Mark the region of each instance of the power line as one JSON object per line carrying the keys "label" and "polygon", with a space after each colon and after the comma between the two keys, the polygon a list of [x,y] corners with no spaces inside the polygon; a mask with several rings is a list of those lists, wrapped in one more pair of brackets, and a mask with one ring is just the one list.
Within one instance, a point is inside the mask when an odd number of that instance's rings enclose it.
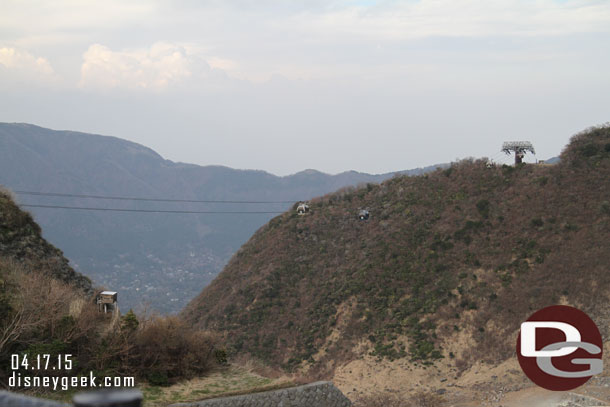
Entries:
{"label": "power line", "polygon": [[47,208],[60,209],[77,210],[100,211],[132,212],[159,213],[197,214],[280,214],[285,212],[273,211],[196,211],[174,210],[158,210],[136,209],[106,208],[82,207],[75,207],[51,205],[20,204],[20,206],[26,207]]}
{"label": "power line", "polygon": [[251,201],[229,200],[201,200],[179,199],[150,198],[136,197],[112,196],[78,194],[47,192],[25,191],[15,190],[14,193],[25,195],[48,196],[64,197],[85,198],[99,199],[116,200],[148,201],[155,202],[171,202],[194,203],[222,203],[245,204],[273,204],[275,203],[280,204],[293,203],[297,201]]}

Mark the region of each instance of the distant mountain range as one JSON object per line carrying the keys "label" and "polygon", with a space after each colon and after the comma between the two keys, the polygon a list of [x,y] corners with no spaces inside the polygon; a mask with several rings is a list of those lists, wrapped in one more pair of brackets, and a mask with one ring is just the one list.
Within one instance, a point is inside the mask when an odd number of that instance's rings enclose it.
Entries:
{"label": "distant mountain range", "polygon": [[[309,199],[351,185],[363,183],[377,183],[392,177],[394,173],[374,175],[350,171],[335,175],[309,170],[283,177],[256,170],[238,170],[220,166],[201,166],[169,161],[145,146],[117,138],[69,131],[55,131],[28,124],[0,123],[0,184],[14,191],[48,192],[65,194],[193,200],[254,201],[287,201],[283,203],[220,203],[158,202],[135,200],[106,200],[76,197],[16,194],[18,203],[59,206],[109,208],[136,210],[223,211],[246,212],[265,211],[282,212],[290,208],[293,202]],[[26,207],[42,227],[44,236],[63,251],[75,269],[92,278],[95,283],[120,292],[121,309],[128,309],[143,303],[162,312],[177,312],[217,275],[234,252],[260,227],[275,215],[270,213],[254,214],[191,214],[93,211]],[[436,169],[439,165],[405,171],[400,174],[416,175]]]}

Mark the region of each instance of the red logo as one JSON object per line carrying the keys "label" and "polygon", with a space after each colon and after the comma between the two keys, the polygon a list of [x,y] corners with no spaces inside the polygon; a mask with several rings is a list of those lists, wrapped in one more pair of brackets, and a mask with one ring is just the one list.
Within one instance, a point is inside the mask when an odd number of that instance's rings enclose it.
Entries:
{"label": "red logo", "polygon": [[517,341],[517,356],[522,369],[529,379],[539,386],[549,390],[558,391],[565,391],[574,389],[586,383],[593,375],[601,373],[603,369],[602,359],[603,345],[601,335],[596,325],[584,312],[572,307],[559,305],[544,308],[531,315],[526,322],[521,324],[521,328]]}

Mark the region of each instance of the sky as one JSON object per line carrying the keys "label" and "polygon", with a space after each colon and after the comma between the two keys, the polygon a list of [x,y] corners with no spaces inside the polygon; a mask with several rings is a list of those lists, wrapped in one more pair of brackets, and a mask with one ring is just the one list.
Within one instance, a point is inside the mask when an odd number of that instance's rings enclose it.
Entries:
{"label": "sky", "polygon": [[146,145],[168,159],[204,165],[224,165],[235,168],[266,170],[280,176],[311,168],[330,173],[352,170],[382,173],[453,161],[467,157],[490,157],[504,163],[511,160],[499,153],[503,141],[528,140],[535,145],[538,160],[558,155],[575,132],[610,121],[610,1],[580,0],[422,0],[416,1],[322,0],[130,0],[1,0],[0,5],[0,122],[27,122],[59,130],[73,130],[115,136]]}

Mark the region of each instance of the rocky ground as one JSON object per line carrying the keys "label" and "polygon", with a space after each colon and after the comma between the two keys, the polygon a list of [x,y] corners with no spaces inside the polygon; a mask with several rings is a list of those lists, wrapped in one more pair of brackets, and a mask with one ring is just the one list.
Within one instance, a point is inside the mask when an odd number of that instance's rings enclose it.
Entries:
{"label": "rocky ground", "polygon": [[577,407],[610,406],[610,362],[608,356],[610,343],[606,343],[604,360],[605,372],[601,375],[594,377],[583,386],[570,392],[551,392],[536,386],[523,374],[515,357],[497,366],[491,367],[480,363],[461,373],[454,367],[451,361],[444,360],[432,366],[415,366],[406,360],[388,361],[379,361],[372,357],[366,356],[337,369],[334,379],[335,385],[353,401],[365,395],[377,393],[391,393],[406,398],[418,392],[427,392],[442,395],[445,401],[444,406],[459,407],[521,407],[525,406],[548,407]]}

